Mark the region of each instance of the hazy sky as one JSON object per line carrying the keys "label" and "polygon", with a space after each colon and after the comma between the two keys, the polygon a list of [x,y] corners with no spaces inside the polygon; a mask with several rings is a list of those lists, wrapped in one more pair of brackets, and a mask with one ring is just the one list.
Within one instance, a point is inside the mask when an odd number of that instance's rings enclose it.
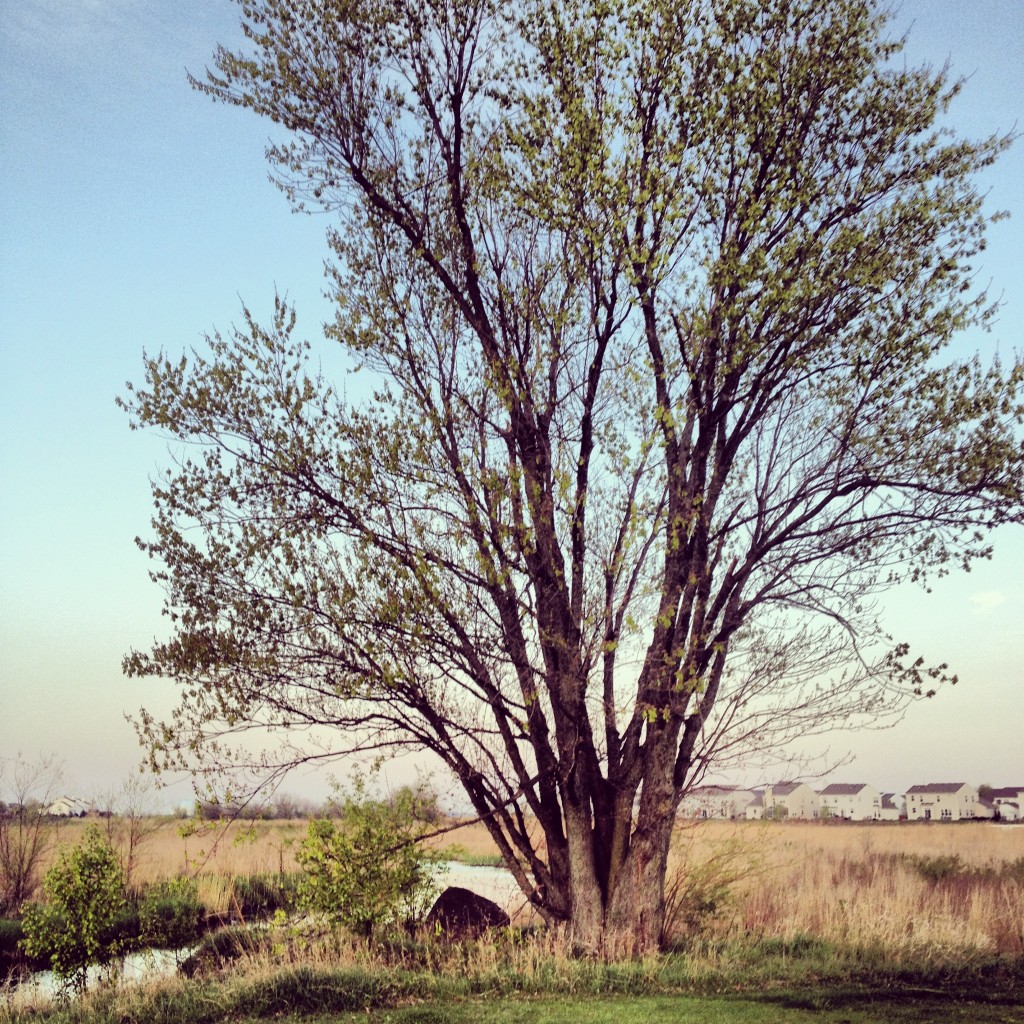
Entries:
{"label": "hazy sky", "polygon": [[[242,299],[263,319],[278,288],[296,302],[300,331],[315,340],[329,311],[321,293],[325,219],[290,215],[285,199],[268,181],[263,153],[268,127],[250,115],[212,103],[188,87],[185,69],[201,74],[218,42],[234,46],[239,40],[235,4],[224,0],[0,0],[0,758],[56,753],[67,762],[68,791],[91,797],[119,784],[138,762],[139,750],[125,716],[143,704],[158,711],[174,704],[171,683],[127,681],[119,671],[122,654],[165,634],[161,598],[132,539],[147,529],[150,513],[149,476],[167,460],[161,440],[131,432],[113,400],[128,379],[140,380],[142,350],[181,352],[207,331],[237,321]],[[931,596],[915,590],[893,595],[887,620],[895,636],[912,641],[930,661],[947,660],[962,682],[930,702],[915,706],[893,731],[835,735],[831,752],[850,751],[857,759],[832,777],[897,790],[931,780],[1024,784],[1024,528],[998,537],[995,558],[969,575],[946,579]],[[968,136],[1024,126],[1024,2],[1020,0],[904,0],[896,24],[909,30],[908,61],[951,65],[970,80],[950,120]],[[1006,303],[994,333],[964,339],[969,348],[1008,353],[1024,346],[1024,140],[983,177],[992,210],[1009,209],[1014,218],[993,226],[979,279]],[[322,779],[296,777],[289,789],[321,793]]]}

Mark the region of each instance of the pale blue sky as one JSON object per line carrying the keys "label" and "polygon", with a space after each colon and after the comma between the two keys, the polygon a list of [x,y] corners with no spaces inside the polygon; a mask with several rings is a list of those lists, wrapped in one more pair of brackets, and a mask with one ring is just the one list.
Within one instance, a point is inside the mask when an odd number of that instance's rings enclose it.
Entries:
{"label": "pale blue sky", "polygon": [[[325,220],[291,215],[283,196],[269,183],[263,156],[268,127],[251,116],[212,103],[189,88],[185,69],[201,73],[218,41],[233,46],[239,39],[235,4],[225,0],[0,0],[0,710],[0,757],[56,752],[67,761],[69,789],[90,796],[118,784],[139,760],[134,735],[122,717],[142,704],[158,709],[172,706],[171,684],[123,680],[119,662],[126,650],[163,634],[161,596],[132,540],[147,528],[150,512],[148,477],[165,460],[162,441],[130,432],[114,401],[126,379],[139,379],[142,349],[179,352],[215,326],[228,327],[245,299],[261,316],[271,307],[275,286],[295,300],[302,332],[315,339],[329,309],[321,294]],[[912,711],[892,732],[836,736],[832,750],[852,750],[858,760],[833,778],[860,779],[890,790],[933,779],[1024,784],[1024,536],[1000,536],[994,562],[941,584],[934,595],[894,594],[889,620],[895,633],[917,642],[930,660],[947,659],[963,680],[957,688]],[[905,0],[896,23],[911,27],[908,60],[941,64],[948,58],[970,81],[950,120],[969,135],[1024,126],[1024,0]],[[983,180],[993,209],[1009,209],[1014,219],[994,226],[980,276],[1006,303],[994,334],[965,340],[971,348],[1024,348],[1024,144],[1018,144]],[[317,781],[296,778],[290,789],[322,791]]]}

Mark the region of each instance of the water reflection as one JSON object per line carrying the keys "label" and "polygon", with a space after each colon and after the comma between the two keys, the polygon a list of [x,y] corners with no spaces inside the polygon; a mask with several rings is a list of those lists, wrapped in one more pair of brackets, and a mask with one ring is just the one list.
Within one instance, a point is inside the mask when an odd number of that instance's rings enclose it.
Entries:
{"label": "water reflection", "polygon": [[[116,964],[111,968],[91,967],[87,975],[87,984],[90,989],[102,983],[112,981],[118,984],[128,984],[174,974],[180,963],[192,953],[196,947],[190,946],[176,950],[143,950],[127,955],[121,962],[119,970]],[[2,1002],[12,1006],[16,1006],[49,1001],[60,992],[61,986],[51,970],[32,972],[20,982],[2,990]]]}
{"label": "water reflection", "polygon": [[524,900],[522,892],[509,871],[502,867],[468,865],[456,862],[442,862],[438,880],[439,887],[457,886],[468,889],[491,900],[510,913],[516,904]]}

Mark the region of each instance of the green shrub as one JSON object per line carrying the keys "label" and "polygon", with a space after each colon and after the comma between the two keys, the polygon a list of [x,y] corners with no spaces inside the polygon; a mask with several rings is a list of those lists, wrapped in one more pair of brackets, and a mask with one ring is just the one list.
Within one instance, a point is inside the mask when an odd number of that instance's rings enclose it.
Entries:
{"label": "green shrub", "polygon": [[245,920],[269,918],[278,910],[290,911],[295,909],[298,904],[299,875],[294,874],[277,874],[263,875],[256,874],[245,876],[237,876],[232,879],[231,906]]}
{"label": "green shrub", "polygon": [[1001,866],[999,873],[1000,878],[1024,883],[1024,856],[1023,856],[1007,862]]}
{"label": "green shrub", "polygon": [[119,954],[127,953],[136,948],[140,945],[140,921],[138,908],[130,899],[126,891],[126,902],[110,919],[106,926],[100,932],[100,943],[112,946],[116,944]]}
{"label": "green shrub", "polygon": [[364,783],[357,779],[354,792],[339,803],[336,821],[321,819],[310,822],[308,834],[296,855],[304,874],[299,887],[300,903],[307,909],[320,912],[348,927],[355,934],[370,938],[377,928],[423,917],[435,892],[429,867],[431,857],[416,841],[423,831],[423,824],[417,817],[413,792],[405,789],[389,802],[366,799]]}
{"label": "green shrub", "polygon": [[126,944],[118,932],[118,925],[127,907],[122,872],[116,855],[97,827],[90,826],[81,845],[70,851],[62,850],[57,861],[44,878],[43,886],[47,903],[26,905],[23,916],[24,939],[21,946],[28,956],[46,959],[65,989],[85,990],[90,965],[107,966],[124,951]]}
{"label": "green shrub", "polygon": [[198,937],[203,908],[198,899],[197,887],[194,880],[183,878],[159,883],[148,887],[138,908],[140,942],[146,946],[167,949],[176,949],[194,942]]}
{"label": "green shrub", "polygon": [[958,854],[930,856],[920,855],[911,857],[911,863],[915,871],[924,879],[931,882],[939,882],[965,874],[969,870]]}
{"label": "green shrub", "polygon": [[15,972],[18,967],[24,960],[20,945],[24,935],[22,924],[19,920],[0,918],[0,986],[4,979]]}
{"label": "green shrub", "polygon": [[23,926],[20,921],[13,919],[0,919],[0,957],[15,957],[18,952],[18,944],[24,936]]}

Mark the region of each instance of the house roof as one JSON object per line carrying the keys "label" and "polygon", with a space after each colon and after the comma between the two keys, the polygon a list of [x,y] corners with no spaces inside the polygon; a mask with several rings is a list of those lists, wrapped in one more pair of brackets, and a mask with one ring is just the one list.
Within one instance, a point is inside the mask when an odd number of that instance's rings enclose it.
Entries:
{"label": "house roof", "polygon": [[851,783],[834,783],[827,786],[818,793],[822,796],[833,796],[856,795],[867,787],[866,783],[855,784]]}
{"label": "house roof", "polygon": [[1008,799],[1015,800],[1020,793],[1024,792],[1024,786],[1014,787],[1009,787],[993,788],[991,791],[991,799]]}
{"label": "house roof", "polygon": [[897,810],[898,806],[895,801],[896,794],[892,793],[882,794],[881,805],[883,809],[890,809]]}
{"label": "house roof", "polygon": [[46,807],[46,813],[57,816],[76,815],[86,813],[91,809],[91,805],[81,798],[64,795],[58,798]]}
{"label": "house roof", "polygon": [[773,785],[772,789],[772,794],[774,797],[791,795],[797,788],[807,784],[799,782],[784,782]]}
{"label": "house roof", "polygon": [[955,794],[969,785],[963,782],[956,783],[934,783],[914,785],[907,790],[907,794],[922,794],[926,793]]}

